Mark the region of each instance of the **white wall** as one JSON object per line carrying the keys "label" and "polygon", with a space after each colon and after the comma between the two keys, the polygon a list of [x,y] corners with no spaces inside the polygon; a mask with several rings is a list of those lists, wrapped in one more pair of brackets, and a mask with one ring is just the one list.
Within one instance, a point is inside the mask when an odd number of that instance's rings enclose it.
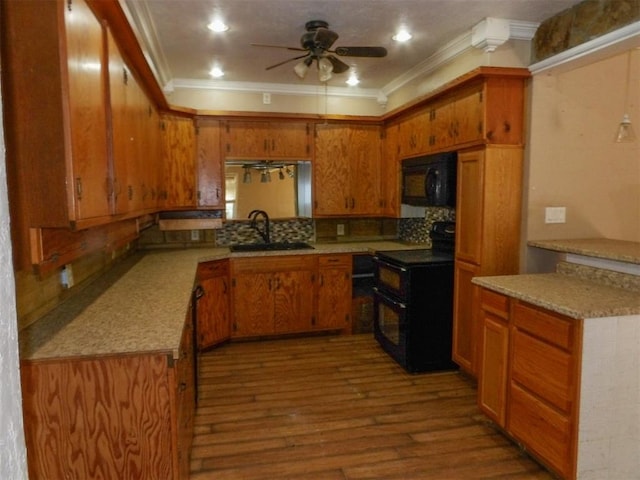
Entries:
{"label": "white wall", "polygon": [[14,480],[27,479],[26,454],[23,429],[19,367],[16,303],[9,216],[5,162],[5,150],[2,117],[0,107],[0,333],[0,478]]}
{"label": "white wall", "polygon": [[[524,240],[601,237],[640,242],[640,142],[619,144],[614,142],[615,133],[624,113],[629,113],[636,133],[640,135],[640,49],[636,48],[571,70],[545,71],[533,77],[531,83],[530,122],[525,183]],[[547,206],[566,206],[566,224],[544,224],[544,211]],[[629,51],[631,55],[628,98],[625,93]],[[528,272],[534,266],[528,261]]]}

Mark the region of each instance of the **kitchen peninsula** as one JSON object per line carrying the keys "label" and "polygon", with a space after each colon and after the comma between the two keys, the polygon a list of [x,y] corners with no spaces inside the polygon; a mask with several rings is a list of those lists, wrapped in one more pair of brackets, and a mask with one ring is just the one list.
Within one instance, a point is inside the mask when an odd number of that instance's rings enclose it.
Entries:
{"label": "kitchen peninsula", "polygon": [[315,244],[314,249],[279,252],[231,253],[228,248],[207,248],[136,253],[116,266],[114,270],[83,290],[84,294],[70,299],[23,331],[20,340],[22,364],[23,399],[32,474],[40,478],[64,478],[70,471],[80,478],[188,478],[190,449],[195,399],[192,319],[190,305],[198,264],[258,256],[283,257],[292,255],[314,257],[420,247],[391,241]]}
{"label": "kitchen peninsula", "polygon": [[531,247],[547,249],[567,255],[557,264],[556,273],[531,274],[473,278],[473,283],[480,286],[480,344],[479,407],[495,422],[536,456],[539,460],[564,478],[633,478],[640,468],[640,458],[637,454],[640,435],[640,294],[640,243],[601,239],[529,241]]}

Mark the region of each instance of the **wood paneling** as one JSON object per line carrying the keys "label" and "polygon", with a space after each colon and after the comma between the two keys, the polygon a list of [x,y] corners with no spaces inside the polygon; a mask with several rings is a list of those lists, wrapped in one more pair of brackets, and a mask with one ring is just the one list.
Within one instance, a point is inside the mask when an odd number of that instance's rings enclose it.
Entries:
{"label": "wood paneling", "polygon": [[167,355],[147,355],[78,360],[44,362],[23,362],[21,370],[26,442],[29,455],[29,478],[40,479],[71,478],[148,478],[169,479],[172,474],[171,418],[169,405],[170,387],[167,374]]}

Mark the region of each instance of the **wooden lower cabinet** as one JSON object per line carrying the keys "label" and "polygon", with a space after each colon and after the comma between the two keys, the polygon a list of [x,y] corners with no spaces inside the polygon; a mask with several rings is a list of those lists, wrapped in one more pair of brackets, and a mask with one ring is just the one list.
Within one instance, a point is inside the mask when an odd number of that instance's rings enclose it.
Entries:
{"label": "wooden lower cabinet", "polygon": [[314,255],[235,258],[231,260],[232,310],[232,337],[249,337],[306,331],[311,329],[315,309],[314,300],[314,291],[316,271],[316,259]]}
{"label": "wooden lower cabinet", "polygon": [[576,320],[488,290],[480,287],[481,352],[478,376],[479,393],[478,398],[479,408],[544,464],[563,478],[572,479],[576,477],[577,461],[580,360],[582,329],[582,320]]}
{"label": "wooden lower cabinet", "polygon": [[509,346],[508,301],[507,297],[487,290],[481,290],[480,328],[481,332],[480,347],[480,365],[482,365],[482,375],[479,375],[478,384],[478,404],[485,414],[503,428],[506,424],[506,414],[508,351]]}
{"label": "wooden lower cabinet", "polygon": [[197,347],[199,351],[209,348],[230,338],[231,334],[230,312],[229,259],[200,263],[197,272],[197,283],[201,290],[197,305]]}
{"label": "wooden lower cabinet", "polygon": [[22,361],[21,370],[25,435],[28,455],[29,477],[35,479],[90,478],[124,478],[187,479],[189,475],[189,457],[195,404],[194,400],[191,340],[191,329],[185,329],[179,359],[174,361],[171,353],[157,352],[76,358],[62,358]]}
{"label": "wooden lower cabinet", "polygon": [[314,321],[314,328],[323,329],[334,328],[351,330],[352,290],[352,254],[342,254],[340,255],[322,255],[318,257],[317,315]]}
{"label": "wooden lower cabinet", "polygon": [[231,338],[255,337],[296,333],[309,333],[322,330],[340,330],[346,333],[351,331],[352,286],[351,282],[352,254],[293,255],[235,258],[231,258],[231,298],[232,318]]}
{"label": "wooden lower cabinet", "polygon": [[452,358],[459,366],[472,375],[476,374],[477,364],[476,360],[478,337],[478,325],[475,316],[477,305],[477,287],[472,284],[472,278],[478,275],[479,267],[476,265],[456,260],[454,272],[454,312]]}

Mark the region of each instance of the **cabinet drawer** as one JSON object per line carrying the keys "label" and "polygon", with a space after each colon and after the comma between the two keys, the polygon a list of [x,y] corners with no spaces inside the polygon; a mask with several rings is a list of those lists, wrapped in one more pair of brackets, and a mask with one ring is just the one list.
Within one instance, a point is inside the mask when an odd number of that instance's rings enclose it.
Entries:
{"label": "cabinet drawer", "polygon": [[218,260],[198,264],[197,273],[198,280],[221,276],[225,276],[229,274],[229,262],[225,260]]}
{"label": "cabinet drawer", "polygon": [[288,270],[299,270],[314,269],[316,265],[316,255],[311,254],[307,255],[262,256],[232,259],[232,270],[234,275],[240,273],[251,273],[278,272]]}
{"label": "cabinet drawer", "polygon": [[352,263],[352,259],[351,254],[342,254],[340,255],[320,255],[318,258],[318,263],[319,267],[325,267],[346,266],[351,268]]}
{"label": "cabinet drawer", "polygon": [[574,378],[573,357],[568,353],[515,328],[512,334],[512,364],[511,379],[520,384],[546,401],[569,414],[573,401],[573,388]]}
{"label": "cabinet drawer", "polygon": [[481,303],[482,309],[487,311],[503,319],[508,320],[509,308],[509,298],[506,296],[486,289],[482,289],[481,294]]}
{"label": "cabinet drawer", "polygon": [[571,478],[575,442],[569,418],[556,411],[522,389],[512,383],[510,389],[510,396],[508,418],[508,430],[514,437],[523,442],[528,449],[565,478]]}
{"label": "cabinet drawer", "polygon": [[564,349],[572,351],[575,344],[575,320],[569,318],[556,313],[552,313],[531,305],[517,301],[514,308],[514,324],[521,330],[525,330],[535,336]]}

